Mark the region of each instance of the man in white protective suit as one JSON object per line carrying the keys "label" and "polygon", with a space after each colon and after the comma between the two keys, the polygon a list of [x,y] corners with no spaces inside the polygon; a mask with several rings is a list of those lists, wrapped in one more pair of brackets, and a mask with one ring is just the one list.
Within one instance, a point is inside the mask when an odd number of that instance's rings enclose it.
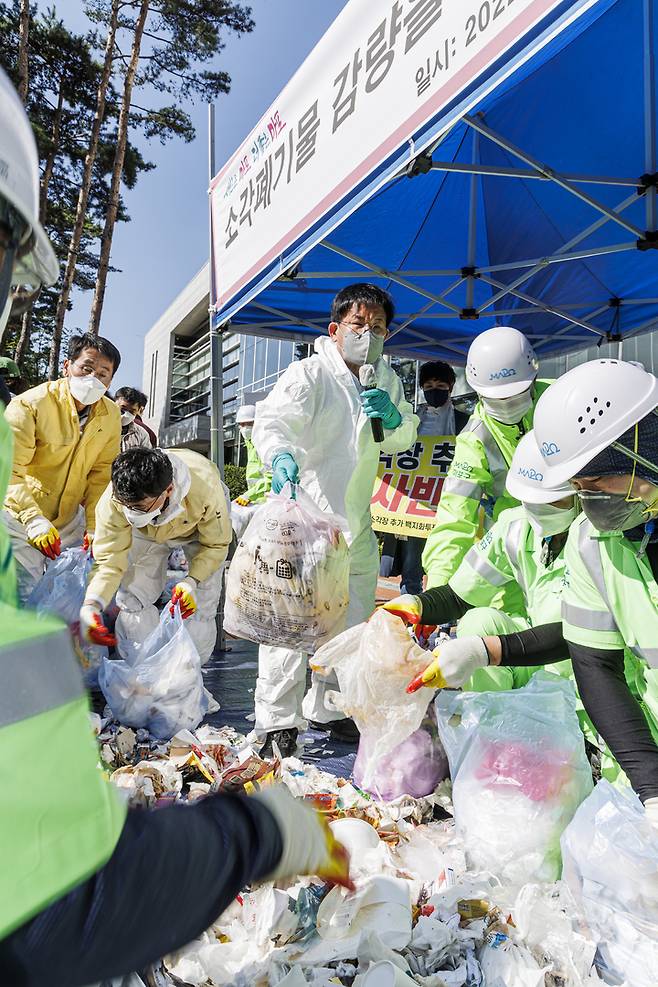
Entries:
{"label": "man in white protective suit", "polygon": [[[370,504],[381,451],[395,453],[408,449],[416,439],[418,419],[404,395],[401,381],[381,357],[395,309],[390,295],[376,285],[360,283],[346,286],[333,299],[328,336],[315,340],[315,355],[290,365],[265,400],[259,403],[252,439],[264,466],[272,470],[272,490],[278,494],[286,483],[299,484],[321,509],[344,517],[348,521],[350,553],[349,602],[346,624],[349,628],[367,619],[374,609],[379,560],[378,545],[371,526]],[[260,754],[269,755],[275,740],[283,757],[294,754],[299,730],[310,720],[313,726],[328,729],[338,739],[357,741],[356,726],[332,706],[326,694],[337,690],[336,678],[312,675],[312,687],[306,698],[307,655],[284,648],[261,645],[259,651],[259,672],[255,695],[255,736],[264,743]],[[374,382],[363,388],[358,371],[365,365],[374,366]],[[372,418],[381,420],[384,440],[378,444],[373,436]]]}

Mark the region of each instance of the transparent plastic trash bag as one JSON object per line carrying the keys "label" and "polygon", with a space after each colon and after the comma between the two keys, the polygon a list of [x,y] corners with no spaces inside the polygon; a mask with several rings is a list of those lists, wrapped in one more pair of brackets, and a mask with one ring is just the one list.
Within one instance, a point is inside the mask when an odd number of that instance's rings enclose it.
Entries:
{"label": "transparent plastic trash bag", "polygon": [[580,807],[562,837],[564,877],[587,921],[598,948],[596,966],[606,982],[612,984],[626,983],[630,987],[656,987],[658,966],[658,834],[646,818],[641,802],[631,788],[619,789],[602,779]]}
{"label": "transparent plastic trash bag", "polygon": [[453,787],[453,802],[456,826],[464,841],[470,867],[490,871],[506,883],[517,886],[529,882],[551,882],[559,879],[561,868],[560,837],[579,805],[592,789],[592,777],[576,712],[576,694],[570,681],[539,671],[524,688],[510,691],[478,693],[440,691],[435,701],[439,733],[449,760]]}
{"label": "transparent plastic trash bag", "polygon": [[334,669],[341,693],[329,693],[327,699],[354,720],[361,734],[360,751],[362,762],[361,784],[368,787],[373,784],[381,758],[389,754],[420,728],[427,711],[429,692],[421,690],[411,695],[406,693],[407,683],[427,667],[431,656],[416,644],[399,618],[382,609],[377,609],[369,620],[345,631],[331,640],[316,652],[312,660],[313,668],[320,670]]}
{"label": "transparent plastic trash bag", "polygon": [[348,525],[342,518],[321,511],[301,488],[296,488],[296,499],[291,499],[289,486],[280,494],[272,494],[253,516],[240,540],[228,570],[224,622],[225,632],[255,642],[311,653],[343,628],[348,604],[349,551],[344,535]]}
{"label": "transparent plastic trash bag", "polygon": [[115,718],[125,725],[137,728],[146,727],[157,739],[168,740],[181,729],[195,730],[208,710],[208,696],[203,684],[199,654],[187,630],[177,604],[172,615],[168,606],[161,613],[159,625],[139,646],[133,645],[128,660],[104,660],[99,673],[99,684]]}
{"label": "transparent plastic trash bag", "polygon": [[47,613],[57,615],[67,623],[71,631],[75,652],[82,669],[84,682],[87,688],[97,688],[99,670],[102,660],[107,657],[109,651],[106,647],[83,642],[80,636],[79,615],[84,601],[89,573],[93,563],[92,555],[80,547],[65,549],[56,560],[48,562],[46,570],[30,594],[26,602],[26,607],[41,613]]}
{"label": "transparent plastic trash bag", "polygon": [[378,758],[372,778],[367,785],[364,781],[364,768],[369,759],[373,738],[361,736],[353,770],[354,783],[360,788],[364,789],[384,801],[392,801],[404,795],[421,798],[434,792],[438,784],[448,776],[448,762],[439,737],[434,713],[430,708],[419,729],[387,754]]}
{"label": "transparent plastic trash bag", "polygon": [[250,503],[242,505],[233,500],[230,504],[230,511],[232,527],[237,538],[240,539],[244,533],[249,523],[261,504],[252,504]]}

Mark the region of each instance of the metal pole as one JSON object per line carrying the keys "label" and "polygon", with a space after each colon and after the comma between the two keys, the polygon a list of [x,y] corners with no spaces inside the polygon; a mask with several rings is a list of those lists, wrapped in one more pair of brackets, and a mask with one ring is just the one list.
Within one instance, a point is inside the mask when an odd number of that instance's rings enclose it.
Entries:
{"label": "metal pole", "polygon": [[[215,299],[212,214],[211,203],[211,186],[215,173],[215,133],[214,104],[208,104],[208,166],[209,246],[208,269],[210,357],[210,435],[211,445],[210,454],[211,460],[218,468],[223,481],[224,477],[223,404],[223,371],[222,338],[221,332],[215,325],[213,306]],[[225,578],[224,578],[216,617],[217,639],[216,648],[224,653],[227,649],[223,624],[225,593]]]}
{"label": "metal pole", "polygon": [[[644,69],[643,73],[644,91],[644,110],[645,170],[647,174],[652,175],[656,173],[656,127],[655,112],[656,108],[655,89],[653,0],[644,0]],[[650,187],[645,190],[646,202],[646,222],[648,231],[654,231],[656,227],[656,187]]]}
{"label": "metal pole", "polygon": [[[220,471],[223,479],[224,473],[223,397],[222,336],[221,331],[215,324],[213,308],[215,295],[214,282],[212,212],[209,199],[209,324],[210,348],[210,458]],[[208,168],[209,176],[208,185],[210,198],[210,188],[215,172],[215,128],[214,105],[208,103]]]}

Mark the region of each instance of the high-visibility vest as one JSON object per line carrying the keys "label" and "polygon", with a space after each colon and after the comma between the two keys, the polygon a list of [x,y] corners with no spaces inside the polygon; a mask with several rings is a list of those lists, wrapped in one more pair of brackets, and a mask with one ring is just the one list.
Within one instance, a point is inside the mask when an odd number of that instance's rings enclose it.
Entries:
{"label": "high-visibility vest", "polygon": [[98,748],[91,731],[88,700],[67,628],[60,620],[0,605],[0,940],[101,868],[111,856],[122,831],[126,810],[112,785],[99,767]]}

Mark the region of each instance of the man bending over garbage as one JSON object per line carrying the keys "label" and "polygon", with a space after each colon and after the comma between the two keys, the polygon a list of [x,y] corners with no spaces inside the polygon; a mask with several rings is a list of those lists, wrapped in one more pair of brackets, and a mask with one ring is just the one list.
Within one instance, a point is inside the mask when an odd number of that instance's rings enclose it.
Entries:
{"label": "man bending over garbage", "polygon": [[[267,468],[273,470],[272,490],[278,494],[286,484],[300,484],[320,509],[345,517],[349,526],[350,564],[348,628],[368,618],[374,607],[379,560],[378,545],[371,526],[370,505],[380,452],[394,453],[408,449],[416,438],[418,419],[404,395],[401,381],[381,357],[395,309],[388,293],[373,284],[346,285],[333,299],[328,337],[315,340],[315,356],[290,364],[266,399],[259,403],[252,437],[256,450]],[[337,719],[337,712],[325,702],[327,692],[338,688],[332,677],[315,678],[302,710],[306,681],[306,656],[288,649],[262,645],[259,650],[259,674],[255,695],[255,734],[265,741],[261,753],[269,754],[275,739],[283,756],[294,754],[299,727],[305,727],[303,715],[327,729],[338,739],[357,740],[353,721]],[[373,367],[373,382],[361,385],[358,372],[365,364]],[[372,419],[380,419],[383,440],[380,444],[373,437]]]}
{"label": "man bending over garbage", "polygon": [[12,400],[4,413],[15,437],[12,472],[4,503],[6,523],[19,569],[18,574],[22,595],[27,595],[44,572],[46,558],[55,559],[63,548],[75,546],[94,535],[96,505],[110,478],[111,465],[120,448],[120,413],[115,403],[105,396],[121,360],[120,353],[109,340],[88,333],[70,338],[62,378],[33,387]]}
{"label": "man bending over garbage", "polygon": [[183,546],[189,565],[189,575],[172,589],[172,603],[180,602],[183,618],[189,618],[188,629],[203,663],[211,656],[216,640],[216,615],[221,591],[223,567],[232,536],[229,508],[217,468],[201,455],[187,450],[167,450],[134,448],[119,454],[112,467],[111,481],[97,506],[97,524],[93,547],[95,561],[80,618],[81,635],[87,640],[99,644],[115,643],[103,623],[102,613],[115,595],[120,612],[116,622],[116,637],[120,654],[128,642],[142,642],[158,625],[159,613],[155,605],[166,586],[168,557],[172,547]]}

